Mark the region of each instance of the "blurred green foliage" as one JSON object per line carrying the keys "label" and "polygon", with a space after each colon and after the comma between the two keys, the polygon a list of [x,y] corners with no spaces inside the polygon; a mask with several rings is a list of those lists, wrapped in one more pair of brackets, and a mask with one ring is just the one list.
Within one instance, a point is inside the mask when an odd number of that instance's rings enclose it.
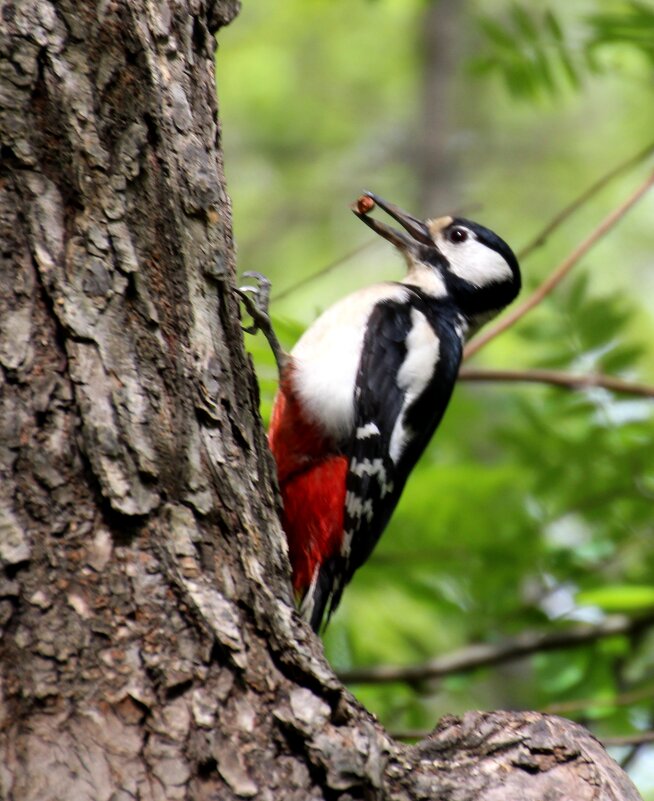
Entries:
{"label": "blurred green foliage", "polygon": [[[272,304],[278,334],[288,348],[320,310],[353,288],[402,274],[401,260],[352,216],[347,205],[366,187],[424,216],[450,210],[417,206],[425,195],[422,142],[428,122],[423,107],[429,80],[424,30],[441,23],[457,41],[455,59],[446,66],[447,89],[436,115],[444,142],[441,159],[456,168],[447,189],[448,205],[494,228],[518,250],[562,207],[616,163],[645,146],[653,132],[654,4],[605,0],[553,0],[544,6],[498,0],[440,1],[436,11],[424,0],[278,0],[246,0],[240,18],[221,34],[217,68],[226,165],[232,199],[240,269],[264,271],[273,281],[273,297],[360,246],[358,254]],[[325,651],[336,669],[387,663],[414,664],[473,643],[497,643],[525,631],[564,629],[574,621],[600,622],[608,613],[644,614],[654,607],[654,519],[653,400],[594,389],[576,391],[516,383],[459,384],[441,428],[410,480],[393,520],[368,564],[357,573],[325,635]],[[393,730],[430,729],[441,714],[475,708],[553,709],[588,724],[600,736],[626,735],[654,728],[654,629],[629,637],[618,637],[422,684],[355,685],[352,691]],[[654,385],[654,227],[654,198],[648,197],[574,269],[574,273],[546,301],[474,358],[479,365],[601,372]],[[652,168],[651,158],[595,196],[523,263],[526,295]],[[262,387],[262,412],[267,417],[276,385],[275,367],[264,340],[249,338]],[[651,747],[620,750],[642,792],[654,798],[654,756]]]}
{"label": "blurred green foliage", "polygon": [[571,45],[566,41],[564,29],[555,14],[550,10],[527,10],[524,6],[515,5],[510,8],[508,21],[502,22],[490,16],[482,17],[479,23],[486,40],[484,53],[471,61],[472,70],[479,73],[496,71],[504,78],[508,90],[516,97],[533,98],[542,92],[554,95],[560,91],[561,84],[568,84],[577,89],[581,83],[580,72],[584,65],[578,65]]}
{"label": "blurred green foliage", "polygon": [[539,8],[534,10],[533,6],[514,4],[499,18],[485,15],[480,17],[479,24],[486,40],[483,53],[471,61],[471,68],[478,73],[495,72],[502,76],[509,91],[516,97],[532,100],[542,93],[556,96],[566,84],[575,89],[581,89],[583,79],[587,74],[607,72],[615,68],[616,64],[613,59],[638,54],[654,65],[654,6],[632,0],[625,3],[595,3],[598,11],[579,18],[579,31],[568,33],[558,16],[551,8]]}

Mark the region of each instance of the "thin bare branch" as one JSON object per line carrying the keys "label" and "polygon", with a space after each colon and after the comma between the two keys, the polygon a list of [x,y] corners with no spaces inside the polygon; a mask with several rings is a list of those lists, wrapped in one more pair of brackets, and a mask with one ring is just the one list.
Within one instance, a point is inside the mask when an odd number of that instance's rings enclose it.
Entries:
{"label": "thin bare branch", "polygon": [[574,390],[582,390],[597,387],[604,388],[616,393],[632,395],[643,397],[654,398],[654,386],[630,382],[616,377],[599,374],[573,374],[563,371],[544,369],[527,369],[523,370],[491,369],[465,367],[460,370],[459,379],[465,381],[479,382],[487,381],[543,383]]}
{"label": "thin bare branch", "polygon": [[384,665],[340,671],[339,677],[344,683],[351,684],[363,683],[376,684],[399,682],[411,684],[455,674],[459,674],[515,660],[536,653],[573,648],[605,638],[637,632],[654,625],[654,612],[645,616],[634,618],[621,615],[609,616],[599,625],[577,624],[554,632],[526,631],[501,643],[475,644],[418,665],[398,666]]}
{"label": "thin bare branch", "polygon": [[324,276],[345,263],[360,253],[374,245],[378,244],[379,240],[371,239],[352,249],[334,260],[316,272],[309,275],[273,295],[272,300],[276,302],[288,296],[303,287]]}
{"label": "thin bare branch", "polygon": [[477,352],[497,336],[512,326],[547,297],[567,275],[570,271],[627,213],[649,190],[654,184],[654,173],[651,173],[645,181],[622,203],[609,214],[605,218],[554,270],[528,298],[473,340],[465,349],[464,358],[468,358]]}
{"label": "thin bare branch", "polygon": [[539,710],[547,714],[566,715],[587,710],[591,707],[613,708],[627,706],[651,699],[654,695],[654,687],[650,687],[645,689],[634,690],[616,695],[608,698],[591,698],[576,699],[550,704]]}
{"label": "thin bare branch", "polygon": [[654,743],[654,731],[648,731],[635,734],[600,738],[603,745],[607,747],[630,746],[640,745]]}
{"label": "thin bare branch", "polygon": [[553,217],[533,239],[518,252],[518,256],[522,261],[536,249],[544,244],[554,231],[612,181],[621,175],[642,162],[654,152],[654,142],[650,142],[647,146],[634,155],[616,165],[586,189],[576,198]]}

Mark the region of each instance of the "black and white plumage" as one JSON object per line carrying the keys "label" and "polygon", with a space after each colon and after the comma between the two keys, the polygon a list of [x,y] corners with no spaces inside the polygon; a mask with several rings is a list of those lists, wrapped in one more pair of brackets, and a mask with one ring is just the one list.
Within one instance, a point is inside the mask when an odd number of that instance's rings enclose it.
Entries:
{"label": "black and white plumage", "polygon": [[[507,244],[493,232],[469,220],[445,217],[422,222],[371,193],[370,198],[406,230],[400,232],[361,212],[354,211],[368,226],[395,245],[405,257],[408,269],[405,279],[368,286],[334,304],[306,331],[284,363],[269,438],[277,463],[285,509],[283,523],[288,537],[295,589],[303,611],[316,630],[325,614],[335,610],[345,585],[369,556],[387,524],[413,467],[439,425],[450,399],[462,357],[464,343],[470,334],[515,298],[521,286],[518,262]],[[297,502],[306,497],[306,510]]]}

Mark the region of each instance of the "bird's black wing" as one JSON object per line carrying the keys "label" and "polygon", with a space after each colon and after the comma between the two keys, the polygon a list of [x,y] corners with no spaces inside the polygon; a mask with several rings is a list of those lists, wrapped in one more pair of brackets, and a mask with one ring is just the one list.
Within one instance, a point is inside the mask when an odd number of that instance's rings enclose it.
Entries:
{"label": "bird's black wing", "polygon": [[[439,308],[423,298],[422,293],[413,290],[407,301],[382,301],[375,307],[369,320],[356,382],[354,434],[347,447],[349,466],[347,473],[343,548],[339,554],[324,564],[319,575],[312,625],[317,628],[328,603],[330,616],[338,604],[344,588],[356,570],[366,561],[382,533],[398,501],[409,473],[430,439],[444,412],[452,392],[461,358],[462,345],[450,315],[439,313]],[[407,363],[408,353],[422,346],[423,366]],[[405,446],[398,451],[398,440],[403,440]]]}

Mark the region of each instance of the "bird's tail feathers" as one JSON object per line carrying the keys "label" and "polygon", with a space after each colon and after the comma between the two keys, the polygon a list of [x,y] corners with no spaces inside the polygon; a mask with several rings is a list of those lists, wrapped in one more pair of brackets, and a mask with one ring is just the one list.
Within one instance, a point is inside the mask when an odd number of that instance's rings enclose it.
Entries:
{"label": "bird's tail feathers", "polygon": [[[311,583],[299,606],[299,611],[301,615],[311,626],[314,631],[318,633],[325,628],[338,602],[334,597],[334,585],[337,559],[331,558],[316,567]],[[328,607],[328,613],[323,625],[323,618]],[[340,598],[340,591],[337,596]]]}

